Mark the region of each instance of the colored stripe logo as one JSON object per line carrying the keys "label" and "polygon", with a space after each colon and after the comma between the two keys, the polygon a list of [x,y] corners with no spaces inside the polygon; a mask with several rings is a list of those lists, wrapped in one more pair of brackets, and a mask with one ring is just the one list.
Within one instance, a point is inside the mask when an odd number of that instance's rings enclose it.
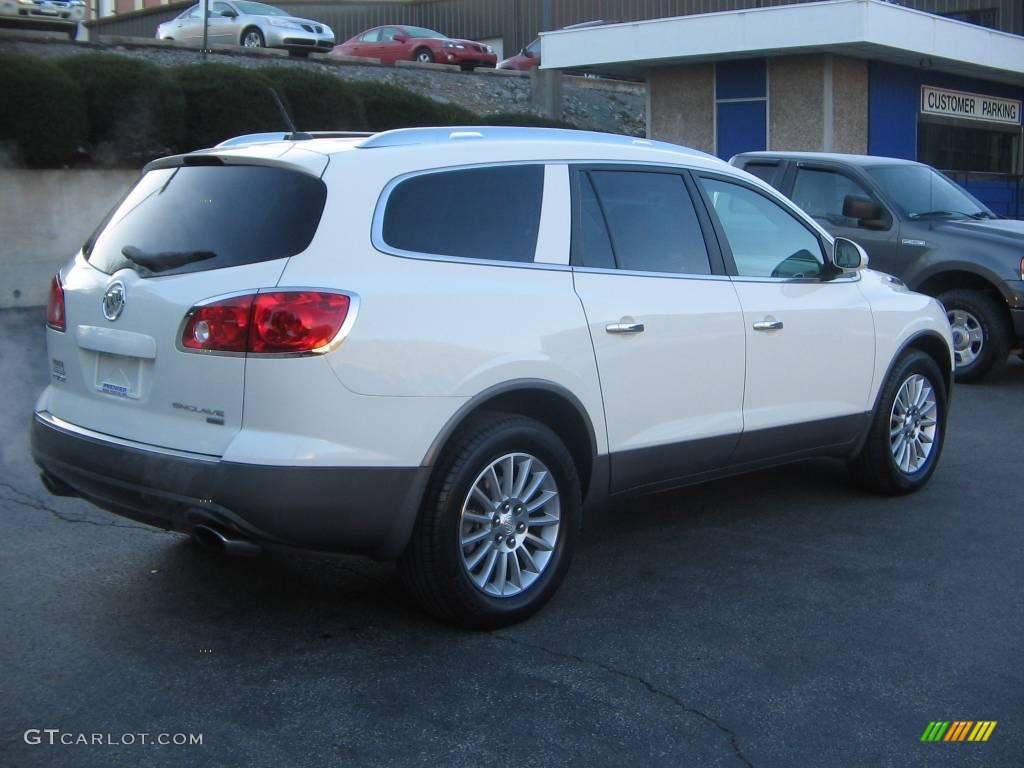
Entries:
{"label": "colored stripe logo", "polygon": [[975,742],[988,741],[998,721],[930,721],[919,741],[926,742],[935,742],[939,741],[960,742],[966,741]]}

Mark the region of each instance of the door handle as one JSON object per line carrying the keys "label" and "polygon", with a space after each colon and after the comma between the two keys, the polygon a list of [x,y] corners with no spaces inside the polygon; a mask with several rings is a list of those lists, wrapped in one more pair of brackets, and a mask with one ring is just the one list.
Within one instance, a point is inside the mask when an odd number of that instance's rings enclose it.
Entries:
{"label": "door handle", "polygon": [[753,323],[753,329],[759,331],[774,331],[783,329],[784,325],[782,321],[772,319],[774,320],[766,320]]}
{"label": "door handle", "polygon": [[644,332],[645,328],[643,323],[634,322],[630,323],[617,323],[606,325],[606,332],[610,334],[635,334]]}

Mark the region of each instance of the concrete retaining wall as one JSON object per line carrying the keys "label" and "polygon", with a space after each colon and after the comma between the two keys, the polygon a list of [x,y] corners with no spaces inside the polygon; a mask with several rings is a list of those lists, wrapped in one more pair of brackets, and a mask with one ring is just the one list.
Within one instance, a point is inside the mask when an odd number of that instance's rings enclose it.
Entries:
{"label": "concrete retaining wall", "polygon": [[138,172],[119,170],[30,170],[4,169],[0,174],[0,271],[0,308],[4,308],[45,304],[51,277],[81,246],[102,219],[138,176]]}

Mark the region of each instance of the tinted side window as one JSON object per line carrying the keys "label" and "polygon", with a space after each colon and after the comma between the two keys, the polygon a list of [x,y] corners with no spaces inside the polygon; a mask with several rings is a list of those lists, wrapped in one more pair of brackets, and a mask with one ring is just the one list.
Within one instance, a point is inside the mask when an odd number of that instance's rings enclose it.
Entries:
{"label": "tinted side window", "polygon": [[609,269],[615,269],[615,261],[603,213],[588,173],[581,173],[579,177],[580,211],[580,220],[577,228],[573,233],[573,265]]}
{"label": "tinted side window", "polygon": [[590,176],[605,216],[618,269],[628,270],[691,274],[710,274],[711,270],[707,249],[694,207],[682,176],[671,173],[623,171],[591,171]]}
{"label": "tinted side window", "polygon": [[535,254],[543,193],[543,165],[525,165],[480,168],[423,174],[402,181],[391,192],[383,218],[383,240],[388,246],[405,251],[464,258],[532,262]]}
{"label": "tinted side window", "polygon": [[778,168],[778,163],[756,162],[751,162],[744,165],[744,170],[759,178],[767,183],[771,184]]}
{"label": "tinted side window", "polygon": [[817,236],[792,214],[767,197],[747,187],[714,179],[700,179],[724,231],[736,265],[738,275],[745,276],[786,278],[803,277],[818,277],[822,275],[825,263],[822,248]]}
{"label": "tinted side window", "polygon": [[796,204],[813,217],[824,220],[834,225],[850,227],[858,226],[858,220],[842,216],[843,205],[846,195],[871,197],[870,193],[859,184],[845,175],[831,171],[808,168],[800,168],[797,172],[795,183],[791,197]]}

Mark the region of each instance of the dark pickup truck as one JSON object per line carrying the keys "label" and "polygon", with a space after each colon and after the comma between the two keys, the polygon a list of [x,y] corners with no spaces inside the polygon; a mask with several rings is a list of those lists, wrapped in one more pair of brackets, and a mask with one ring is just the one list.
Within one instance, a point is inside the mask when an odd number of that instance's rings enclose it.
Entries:
{"label": "dark pickup truck", "polygon": [[731,163],[764,180],[789,197],[832,234],[855,240],[868,252],[871,267],[898,277],[912,289],[938,298],[946,308],[953,333],[958,381],[976,381],[1005,363],[1010,353],[1024,345],[1024,221],[1002,219],[948,178],[930,166],[905,160],[857,155],[789,152],[750,152],[733,157]]}

